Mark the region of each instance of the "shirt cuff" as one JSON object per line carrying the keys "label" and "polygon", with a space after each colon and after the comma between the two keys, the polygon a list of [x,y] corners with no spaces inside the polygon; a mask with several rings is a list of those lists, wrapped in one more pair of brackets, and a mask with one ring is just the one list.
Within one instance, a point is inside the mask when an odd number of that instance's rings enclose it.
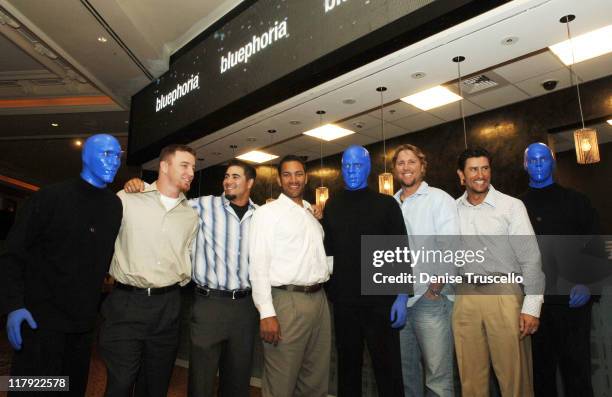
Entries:
{"label": "shirt cuff", "polygon": [[544,301],[544,295],[526,295],[523,302],[521,313],[527,314],[535,317],[539,318],[540,316],[541,307]]}
{"label": "shirt cuff", "polygon": [[258,309],[260,313],[260,319],[277,316],[272,302],[268,302],[270,303],[266,303],[259,305]]}

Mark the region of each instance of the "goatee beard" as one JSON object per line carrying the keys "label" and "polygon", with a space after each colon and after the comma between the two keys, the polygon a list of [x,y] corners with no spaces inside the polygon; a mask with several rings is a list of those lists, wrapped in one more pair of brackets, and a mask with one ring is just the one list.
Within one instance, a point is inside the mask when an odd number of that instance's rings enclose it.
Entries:
{"label": "goatee beard", "polygon": [[230,201],[232,201],[236,199],[237,197],[236,195],[230,194],[225,194],[226,199]]}

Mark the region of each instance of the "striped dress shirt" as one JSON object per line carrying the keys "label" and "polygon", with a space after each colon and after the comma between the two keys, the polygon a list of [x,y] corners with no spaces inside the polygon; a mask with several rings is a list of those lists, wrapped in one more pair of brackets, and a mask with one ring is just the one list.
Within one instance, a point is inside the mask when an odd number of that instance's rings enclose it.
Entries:
{"label": "striped dress shirt", "polygon": [[195,242],[193,246],[192,259],[193,266],[192,279],[199,286],[229,291],[246,289],[250,289],[248,254],[249,232],[252,216],[257,206],[249,199],[248,210],[240,220],[226,197],[222,196],[205,196],[189,200],[189,204],[198,212],[199,226]]}

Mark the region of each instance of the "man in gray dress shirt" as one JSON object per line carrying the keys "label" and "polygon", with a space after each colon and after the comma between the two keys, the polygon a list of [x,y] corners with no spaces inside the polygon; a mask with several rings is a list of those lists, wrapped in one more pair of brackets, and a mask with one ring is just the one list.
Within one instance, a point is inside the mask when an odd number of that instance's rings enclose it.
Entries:
{"label": "man in gray dress shirt", "polygon": [[[453,327],[457,358],[463,395],[475,396],[489,396],[489,362],[493,367],[503,396],[533,396],[530,336],[538,330],[540,309],[543,301],[544,281],[539,250],[526,209],[521,201],[497,191],[490,183],[491,175],[491,155],[484,149],[465,149],[459,158],[457,174],[466,191],[457,201],[461,232],[469,247],[478,246],[486,252],[485,259],[482,263],[467,263],[459,271],[464,276],[463,283],[458,285],[453,317]],[[485,277],[497,279],[489,282]]]}

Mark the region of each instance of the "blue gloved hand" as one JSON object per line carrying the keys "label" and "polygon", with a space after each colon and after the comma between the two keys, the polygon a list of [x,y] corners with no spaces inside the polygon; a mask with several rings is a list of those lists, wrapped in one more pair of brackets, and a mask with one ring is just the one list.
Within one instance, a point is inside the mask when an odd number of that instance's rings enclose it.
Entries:
{"label": "blue gloved hand", "polygon": [[391,327],[394,328],[402,328],[405,324],[407,317],[407,305],[408,295],[404,294],[399,294],[396,299],[392,306],[390,315]]}
{"label": "blue gloved hand", "polygon": [[6,324],[8,339],[12,347],[16,350],[20,350],[22,346],[21,323],[25,320],[32,329],[37,329],[37,324],[28,310],[23,308],[10,312],[7,318],[7,324]]}
{"label": "blue gloved hand", "polygon": [[581,284],[577,284],[572,288],[570,292],[569,307],[572,308],[578,308],[584,306],[589,301],[591,296],[589,288],[586,286]]}

